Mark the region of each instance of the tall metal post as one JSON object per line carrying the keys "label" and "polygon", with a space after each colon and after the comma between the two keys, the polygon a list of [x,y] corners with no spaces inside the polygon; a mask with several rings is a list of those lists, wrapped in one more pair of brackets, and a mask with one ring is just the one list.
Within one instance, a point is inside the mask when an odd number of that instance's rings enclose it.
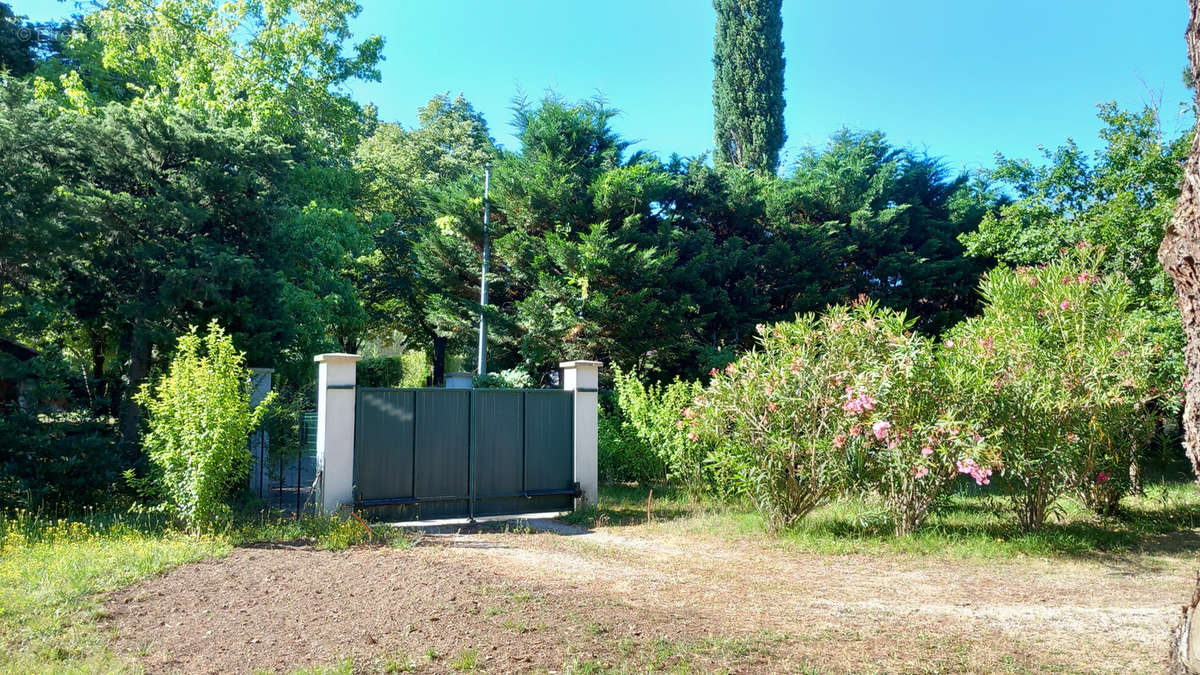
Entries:
{"label": "tall metal post", "polygon": [[488,303],[488,283],[487,279],[490,254],[490,241],[488,229],[490,212],[489,198],[490,182],[490,165],[485,165],[485,185],[483,210],[483,247],[480,298],[481,311],[479,329],[477,371],[479,375],[486,375],[486,337],[487,333],[485,309]]}

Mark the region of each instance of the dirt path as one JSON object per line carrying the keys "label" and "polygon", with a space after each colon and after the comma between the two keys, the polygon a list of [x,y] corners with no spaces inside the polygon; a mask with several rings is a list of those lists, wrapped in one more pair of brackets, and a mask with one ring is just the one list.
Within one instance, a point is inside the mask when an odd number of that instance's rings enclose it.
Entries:
{"label": "dirt path", "polygon": [[1089,561],[1023,559],[1003,562],[795,554],[758,541],[747,543],[637,538],[612,528],[584,535],[497,533],[431,536],[408,550],[360,549],[337,554],[301,548],[239,549],[228,558],[191,565],[111,596],[109,604],[118,633],[118,648],[134,652],[149,671],[230,672],[332,665],[351,657],[357,670],[403,669],[442,671],[475,668],[486,671],[727,670],[738,672],[895,672],[996,671],[1161,672],[1168,626],[1189,589],[1190,557],[1107,557]]}

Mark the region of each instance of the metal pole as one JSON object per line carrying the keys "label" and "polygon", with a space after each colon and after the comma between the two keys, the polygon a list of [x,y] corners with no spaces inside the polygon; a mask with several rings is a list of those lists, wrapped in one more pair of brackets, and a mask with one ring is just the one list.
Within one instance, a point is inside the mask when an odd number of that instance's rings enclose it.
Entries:
{"label": "metal pole", "polygon": [[480,296],[481,313],[480,317],[477,365],[477,374],[486,375],[486,337],[487,333],[485,311],[488,301],[488,283],[487,278],[490,253],[490,243],[488,230],[490,211],[489,199],[490,179],[490,165],[485,165],[485,182],[483,224],[483,248]]}

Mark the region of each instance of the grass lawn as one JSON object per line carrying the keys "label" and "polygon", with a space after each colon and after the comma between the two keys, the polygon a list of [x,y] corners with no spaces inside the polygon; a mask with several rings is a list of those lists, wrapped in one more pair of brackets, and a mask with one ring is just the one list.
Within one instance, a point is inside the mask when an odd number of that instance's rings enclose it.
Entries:
{"label": "grass lawn", "polygon": [[[1200,491],[1187,477],[1175,476],[1146,484],[1144,496],[1124,498],[1119,515],[1102,519],[1072,500],[1060,500],[1045,527],[1035,532],[1021,532],[1002,497],[970,487],[953,494],[945,508],[933,515],[917,533],[897,538],[881,509],[861,500],[844,500],[817,509],[794,528],[778,534],[778,545],[790,550],[836,554],[850,553],[932,555],[960,557],[1007,558],[1024,555],[1049,556],[1085,556],[1098,552],[1181,553],[1200,549]],[[601,486],[599,506],[571,514],[566,520],[582,526],[639,526],[645,536],[655,532],[730,539],[767,537],[762,520],[749,504],[719,502],[705,497],[697,498],[670,487],[653,490],[621,485]],[[646,522],[649,497],[651,519]]]}
{"label": "grass lawn", "polygon": [[[105,617],[97,602],[102,595],[184,563],[226,555],[240,542],[309,540],[324,549],[342,549],[369,539],[362,526],[352,520],[308,518],[299,521],[265,517],[242,521],[226,532],[198,537],[167,526],[161,517],[140,513],[118,514],[93,511],[72,519],[50,520],[21,512],[0,516],[0,672],[52,671],[57,672],[140,670],[109,650],[110,637],[100,621]],[[376,537],[386,537],[391,544],[404,544],[400,534],[388,528],[376,530]]]}

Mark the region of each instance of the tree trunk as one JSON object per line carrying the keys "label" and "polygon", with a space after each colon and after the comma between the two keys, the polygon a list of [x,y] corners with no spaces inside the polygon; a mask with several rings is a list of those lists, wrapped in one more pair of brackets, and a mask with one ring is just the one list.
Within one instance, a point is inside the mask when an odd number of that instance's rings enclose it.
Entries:
{"label": "tree trunk", "polygon": [[141,417],[141,406],[132,398],[137,394],[148,375],[152,348],[148,334],[141,321],[136,321],[132,330],[132,336],[130,344],[130,356],[120,412],[119,424],[122,443],[137,443]]}
{"label": "tree trunk", "polygon": [[[89,329],[89,338],[91,357],[90,386],[94,394],[90,405],[94,414],[99,408],[98,401],[107,395],[104,376],[105,354],[106,342],[102,331],[94,326]],[[109,409],[113,409],[110,404]]]}
{"label": "tree trunk", "polygon": [[447,342],[447,338],[434,335],[433,341],[432,374],[433,386],[441,386],[445,380],[445,359]]}
{"label": "tree trunk", "polygon": [[[1184,175],[1174,213],[1158,252],[1158,259],[1173,281],[1177,303],[1181,312],[1186,341],[1184,352],[1186,373],[1184,384],[1185,400],[1183,418],[1185,451],[1200,482],[1200,375],[1200,166],[1200,136],[1195,136],[1184,169]],[[1189,62],[1193,81],[1200,82],[1200,0],[1188,0],[1189,20],[1185,36]]]}

